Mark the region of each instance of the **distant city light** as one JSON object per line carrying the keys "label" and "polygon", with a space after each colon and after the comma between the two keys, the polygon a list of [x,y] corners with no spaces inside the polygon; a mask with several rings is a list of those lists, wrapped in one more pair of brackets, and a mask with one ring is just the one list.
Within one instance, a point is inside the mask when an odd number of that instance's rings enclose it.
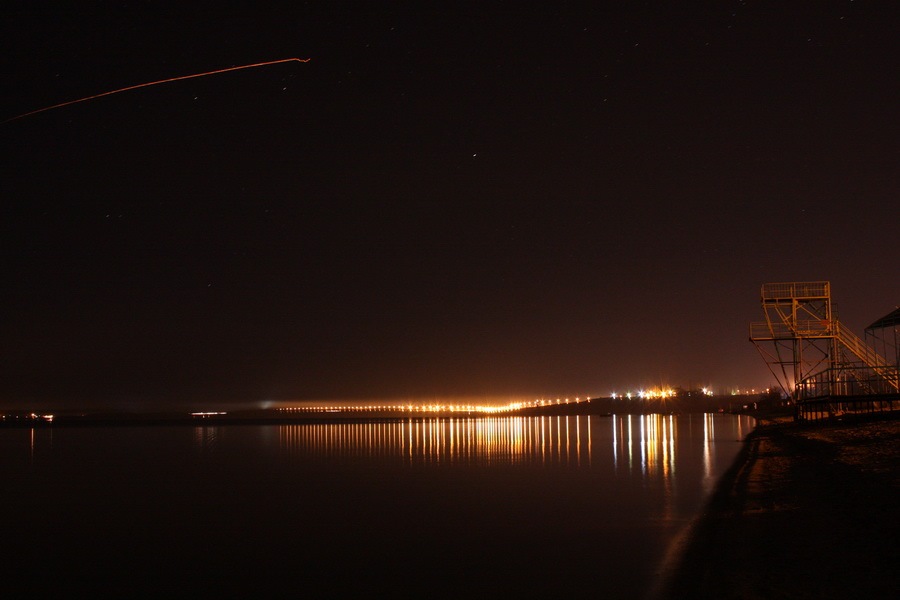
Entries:
{"label": "distant city light", "polygon": [[[350,401],[339,403],[308,404],[278,408],[278,411],[290,413],[365,413],[412,414],[419,415],[443,413],[463,414],[494,414],[512,412],[532,408],[575,403],[590,402],[592,398],[599,398],[599,396],[588,394],[574,397],[557,396],[537,398],[530,401],[515,401],[504,404],[486,404],[452,401],[415,403],[407,401],[393,403],[387,402],[375,404],[355,403]],[[630,400],[649,401],[674,399],[683,394],[690,395],[690,392],[668,386],[660,386],[652,388],[640,388],[635,391],[612,392],[609,397],[614,400]],[[715,394],[711,387],[702,387],[699,391],[695,389],[693,393],[711,397]],[[736,388],[731,391],[733,395],[741,395],[756,394],[756,389],[742,390]],[[215,413],[191,413],[195,416],[208,416]]]}

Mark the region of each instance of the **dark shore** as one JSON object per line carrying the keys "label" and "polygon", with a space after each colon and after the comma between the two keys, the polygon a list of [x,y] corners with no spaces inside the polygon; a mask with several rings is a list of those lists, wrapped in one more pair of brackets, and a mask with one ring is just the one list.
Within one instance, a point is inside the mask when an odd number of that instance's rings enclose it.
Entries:
{"label": "dark shore", "polygon": [[898,505],[900,481],[900,415],[894,414],[877,418],[853,419],[817,424],[799,424],[786,417],[760,417],[758,427],[749,435],[744,449],[720,483],[704,513],[690,533],[680,560],[676,563],[660,597],[665,598],[767,599],[826,598],[888,598],[900,595],[900,514]]}

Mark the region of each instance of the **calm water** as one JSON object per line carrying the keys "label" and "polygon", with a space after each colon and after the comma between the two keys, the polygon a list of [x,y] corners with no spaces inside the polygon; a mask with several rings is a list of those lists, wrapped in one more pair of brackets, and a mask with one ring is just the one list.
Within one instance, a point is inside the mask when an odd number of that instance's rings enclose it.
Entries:
{"label": "calm water", "polygon": [[4,529],[0,574],[9,591],[38,595],[78,591],[120,597],[143,594],[212,597],[357,597],[365,595],[412,597],[561,597],[638,598],[646,595],[672,542],[701,508],[717,479],[729,467],[753,423],[748,417],[690,415],[680,416],[485,418],[298,425],[146,426],[0,429],[0,467]]}

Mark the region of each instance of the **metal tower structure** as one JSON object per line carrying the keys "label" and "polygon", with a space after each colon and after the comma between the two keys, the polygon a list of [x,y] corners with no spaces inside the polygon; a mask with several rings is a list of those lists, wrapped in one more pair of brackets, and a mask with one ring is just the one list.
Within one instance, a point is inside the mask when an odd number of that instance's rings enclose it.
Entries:
{"label": "metal tower structure", "polygon": [[889,395],[898,394],[898,365],[889,361],[839,322],[832,305],[830,282],[825,281],[809,282],[767,283],[762,285],[760,295],[765,321],[750,323],[750,340],[754,343],[781,387],[798,404],[812,400]]}
{"label": "metal tower structure", "polygon": [[767,283],[762,285],[760,296],[765,321],[750,323],[750,339],[755,345],[784,392],[794,400],[798,400],[798,383],[814,373],[833,366],[835,355],[833,328],[833,317],[829,282],[798,282],[794,283]]}

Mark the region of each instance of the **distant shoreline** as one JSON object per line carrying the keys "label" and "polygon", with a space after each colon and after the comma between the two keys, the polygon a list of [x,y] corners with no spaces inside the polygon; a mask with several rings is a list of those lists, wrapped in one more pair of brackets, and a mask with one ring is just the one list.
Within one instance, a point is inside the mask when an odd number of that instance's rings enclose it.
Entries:
{"label": "distant shoreline", "polygon": [[[177,426],[274,425],[345,423],[404,422],[409,420],[454,419],[472,419],[545,416],[549,417],[582,416],[611,417],[617,415],[692,414],[710,414],[709,410],[672,413],[663,413],[654,411],[617,413],[583,410],[578,412],[561,410],[557,407],[543,407],[543,408],[494,413],[462,410],[426,412],[414,411],[360,411],[350,410],[331,412],[286,413],[274,410],[238,411],[217,414],[177,412],[155,413],[99,413],[55,414],[9,413],[0,416],[0,428],[31,428],[109,426]],[[719,413],[754,416],[754,414],[743,413]]]}
{"label": "distant shoreline", "polygon": [[252,408],[242,407],[231,410],[218,410],[199,408],[169,408],[153,411],[134,411],[109,408],[52,410],[48,409],[37,410],[15,409],[0,410],[0,428],[7,426],[19,427],[89,425],[152,425],[156,424],[179,425],[293,424],[356,421],[363,422],[442,418],[480,418],[504,416],[594,416],[668,414],[703,414],[718,413],[746,415],[754,417],[765,410],[772,398],[761,395],[727,396],[685,395],[677,398],[655,399],[596,398],[578,401],[552,402],[536,406],[528,406],[494,412],[479,410],[468,410],[466,406],[449,405],[437,410],[424,406],[395,406],[367,407],[337,404],[334,409],[303,404],[273,408]]}

